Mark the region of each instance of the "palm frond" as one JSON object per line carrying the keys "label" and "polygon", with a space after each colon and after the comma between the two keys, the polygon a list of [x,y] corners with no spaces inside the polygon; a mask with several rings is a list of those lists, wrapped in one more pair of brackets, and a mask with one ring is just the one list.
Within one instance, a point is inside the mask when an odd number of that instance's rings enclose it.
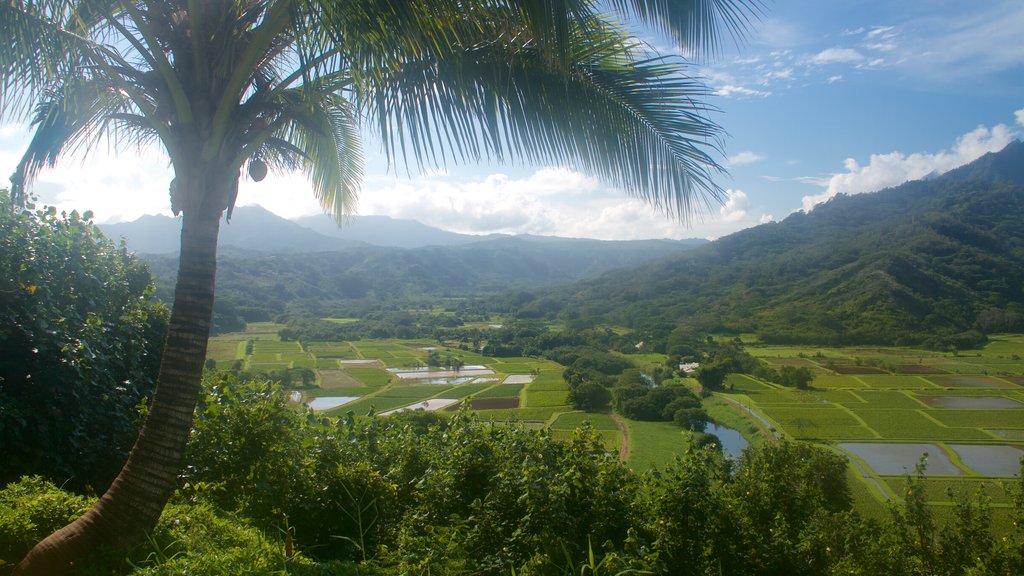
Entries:
{"label": "palm frond", "polygon": [[639,47],[610,27],[599,32],[573,33],[573,68],[567,73],[551,68],[544,52],[528,44],[516,46],[509,42],[492,42],[464,52],[406,64],[379,83],[360,86],[359,100],[376,119],[390,157],[407,157],[422,165],[433,165],[452,157],[458,161],[503,160],[514,157],[533,163],[552,162],[576,166],[601,177],[673,216],[686,220],[698,207],[720,201],[723,193],[711,178],[719,167],[712,155],[720,153],[720,128],[706,117],[710,110],[698,102],[707,92],[703,84],[688,75],[680,59],[643,58]]}
{"label": "palm frond", "polygon": [[764,0],[611,0],[611,5],[623,14],[635,14],[643,23],[670,34],[679,46],[688,52],[691,57],[717,53],[721,47],[721,32],[727,32],[736,44],[748,34],[752,25],[764,12]]}
{"label": "palm frond", "polygon": [[146,125],[144,117],[129,113],[131,106],[124,94],[111,90],[106,82],[90,77],[84,77],[66,83],[58,90],[51,90],[37,106],[33,120],[34,132],[33,137],[16,170],[12,184],[12,199],[19,201],[24,200],[25,187],[38,173],[42,168],[53,165],[66,155],[90,146],[106,134],[116,137],[118,124],[131,128],[127,131],[130,141],[137,143],[145,141],[146,135],[153,135],[154,131]]}
{"label": "palm frond", "polygon": [[353,212],[361,178],[363,162],[357,116],[350,102],[330,88],[325,88],[314,83],[286,91],[281,96],[282,108],[280,112],[281,125],[274,137],[264,142],[264,148],[273,164],[289,168],[293,166],[300,168],[310,180],[315,196],[325,210],[339,221]]}

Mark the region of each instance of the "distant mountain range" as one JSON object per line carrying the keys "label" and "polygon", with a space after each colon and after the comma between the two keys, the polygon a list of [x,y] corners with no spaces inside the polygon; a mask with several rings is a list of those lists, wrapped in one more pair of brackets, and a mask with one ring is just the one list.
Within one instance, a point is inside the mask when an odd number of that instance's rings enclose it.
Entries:
{"label": "distant mountain range", "polygon": [[[514,238],[581,245],[601,241],[552,237],[460,234],[431,227],[414,220],[396,219],[384,216],[353,216],[340,227],[331,216],[323,215],[287,220],[259,206],[241,206],[236,208],[230,222],[222,222],[219,243],[221,247],[232,247],[254,252],[284,253],[331,252],[365,245],[411,249],[432,246],[458,246],[503,239]],[[178,253],[181,219],[158,215],[146,215],[132,222],[100,225],[103,232],[114,240],[124,239],[129,249],[140,254],[167,254]],[[678,241],[654,241],[654,243],[693,247],[707,242],[700,239]]]}
{"label": "distant mountain range", "polygon": [[784,220],[741,231],[694,250],[624,271],[609,272],[598,278],[537,293],[533,301],[523,302],[518,313],[529,316],[564,317],[636,328],[663,335],[676,329],[726,333],[756,333],[765,341],[840,344],[922,344],[943,349],[977,344],[983,332],[1024,331],[1024,143],[1017,142],[946,174],[873,193],[836,197],[808,213],[795,213]]}
{"label": "distant mountain range", "polygon": [[[375,302],[488,295],[511,289],[530,289],[572,282],[617,268],[631,267],[707,244],[707,240],[665,240],[609,241],[523,235],[472,236],[438,230],[414,221],[377,217],[356,217],[340,229],[328,216],[289,221],[259,207],[238,207],[230,223],[221,224],[217,287],[219,322],[224,325],[223,315],[236,315],[248,320],[265,319],[289,312],[318,310],[329,316],[352,308],[343,302],[358,301],[363,308]],[[157,279],[159,296],[169,301],[172,296],[171,284],[176,274],[180,220],[162,216],[147,216],[130,223],[101,226],[108,237],[124,238],[128,247],[144,257]]]}

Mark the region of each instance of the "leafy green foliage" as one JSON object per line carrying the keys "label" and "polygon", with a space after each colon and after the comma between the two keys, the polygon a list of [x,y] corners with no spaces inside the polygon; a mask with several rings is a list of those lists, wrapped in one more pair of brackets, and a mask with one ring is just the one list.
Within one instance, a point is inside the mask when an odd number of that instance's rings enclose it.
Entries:
{"label": "leafy green foliage", "polygon": [[24,474],[37,474],[79,488],[89,485],[100,491],[106,487],[122,464],[136,436],[141,416],[138,408],[152,392],[168,317],[166,309],[151,298],[151,278],[144,264],[100,234],[87,215],[57,214],[54,208],[13,212],[6,191],[0,191],[0,438],[0,481],[10,481]]}
{"label": "leafy green foliage", "polygon": [[0,490],[0,573],[5,573],[2,566],[6,563],[12,564],[17,561],[38,541],[82,514],[92,505],[92,499],[67,492],[39,476],[25,476],[18,481],[8,484]]}

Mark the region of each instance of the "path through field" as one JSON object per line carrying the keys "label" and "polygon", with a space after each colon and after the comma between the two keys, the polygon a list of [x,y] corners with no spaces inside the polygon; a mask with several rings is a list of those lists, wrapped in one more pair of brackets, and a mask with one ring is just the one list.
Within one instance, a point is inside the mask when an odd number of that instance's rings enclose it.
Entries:
{"label": "path through field", "polygon": [[620,461],[624,463],[627,459],[629,454],[629,437],[628,430],[625,424],[618,415],[613,413],[611,416],[622,435],[622,441],[620,445],[619,453]]}

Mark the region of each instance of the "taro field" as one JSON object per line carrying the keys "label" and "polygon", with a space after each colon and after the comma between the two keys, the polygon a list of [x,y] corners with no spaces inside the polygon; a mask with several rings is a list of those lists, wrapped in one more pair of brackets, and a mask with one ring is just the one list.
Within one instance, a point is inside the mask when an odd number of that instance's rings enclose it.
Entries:
{"label": "taro field", "polygon": [[769,424],[782,437],[825,444],[850,458],[852,475],[862,483],[853,490],[858,499],[873,498],[876,504],[902,495],[908,476],[915,474],[920,463],[928,480],[930,504],[951,511],[956,498],[971,496],[980,491],[991,499],[995,521],[1007,522],[1006,509],[1010,498],[1003,486],[1020,473],[1024,444],[1024,335],[995,336],[985,349],[951,354],[895,348],[844,348],[834,349],[762,346],[749,346],[747,350],[773,366],[805,366],[816,375],[808,391],[785,388],[744,375],[729,375],[724,395]]}
{"label": "taro field", "polygon": [[[586,420],[603,439],[611,451],[618,450],[623,442],[622,434],[608,415],[586,415],[574,411],[567,399],[568,389],[561,376],[562,366],[543,359],[520,357],[487,357],[472,351],[443,347],[432,341],[366,340],[347,342],[311,342],[301,345],[297,342],[281,341],[276,332],[283,326],[256,322],[245,332],[225,334],[210,339],[208,355],[218,369],[239,368],[276,374],[283,370],[309,369],[315,374],[314,386],[295,387],[290,396],[322,413],[337,416],[352,412],[357,415],[386,414],[396,411],[422,409],[446,413],[465,405],[483,419],[498,423],[515,422],[527,427],[549,429],[557,437],[571,437],[575,428]],[[432,351],[445,359],[457,359],[458,367],[427,367],[426,358]]]}

